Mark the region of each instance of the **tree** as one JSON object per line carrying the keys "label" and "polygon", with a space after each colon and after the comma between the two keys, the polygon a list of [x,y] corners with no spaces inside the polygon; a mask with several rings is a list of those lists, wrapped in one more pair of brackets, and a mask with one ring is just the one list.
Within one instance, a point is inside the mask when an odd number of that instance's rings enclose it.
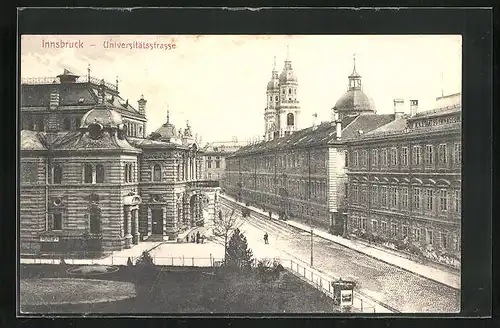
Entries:
{"label": "tree", "polygon": [[229,240],[226,257],[226,265],[232,267],[236,267],[242,269],[250,269],[252,262],[252,257],[253,255],[251,249],[248,248],[248,244],[246,238],[243,233],[242,234],[238,228],[236,228],[233,233],[230,240]]}
{"label": "tree", "polygon": [[238,220],[238,218],[234,215],[235,211],[233,208],[229,215],[226,211],[225,213],[220,212],[219,219],[214,221],[213,234],[220,239],[219,242],[224,246],[225,254],[225,259],[227,259],[228,251],[228,246],[230,238],[235,230],[239,228],[243,222]]}

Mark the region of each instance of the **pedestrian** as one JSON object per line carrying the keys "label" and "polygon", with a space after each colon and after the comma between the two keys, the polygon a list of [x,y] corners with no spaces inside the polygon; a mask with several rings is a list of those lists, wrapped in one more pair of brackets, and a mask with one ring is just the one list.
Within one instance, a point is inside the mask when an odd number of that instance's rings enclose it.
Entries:
{"label": "pedestrian", "polygon": [[269,219],[272,219],[272,213],[273,212],[269,211]]}
{"label": "pedestrian", "polygon": [[200,234],[199,230],[196,234],[196,243],[199,244],[200,240]]}
{"label": "pedestrian", "polygon": [[264,238],[265,244],[268,244],[268,236],[267,231],[264,235]]}
{"label": "pedestrian", "polygon": [[195,241],[195,236],[193,233],[191,236],[191,242],[194,243]]}
{"label": "pedestrian", "polygon": [[189,234],[186,234],[186,242],[189,242]]}
{"label": "pedestrian", "polygon": [[205,237],[203,234],[201,237],[201,243],[204,244]]}

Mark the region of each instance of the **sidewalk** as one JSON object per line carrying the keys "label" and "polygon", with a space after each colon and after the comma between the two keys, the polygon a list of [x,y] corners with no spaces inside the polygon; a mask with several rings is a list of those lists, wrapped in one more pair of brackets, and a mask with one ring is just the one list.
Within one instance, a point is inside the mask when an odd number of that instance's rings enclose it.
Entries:
{"label": "sidewalk", "polygon": [[[321,229],[314,228],[313,233],[318,236],[351,249],[377,259],[381,261],[398,267],[404,270],[408,271],[426,278],[446,285],[456,289],[461,289],[461,279],[460,275],[421,264],[390,252],[370,246],[338,236],[333,235]],[[287,220],[285,221],[280,221],[296,228],[310,232],[310,226],[291,220]],[[268,214],[260,209],[252,206],[246,206],[256,212],[268,217]],[[236,202],[232,197],[225,195],[220,196],[230,201]],[[278,219],[274,213],[271,218]]]}
{"label": "sidewalk", "polygon": [[[128,258],[137,258],[142,255],[143,251],[151,251],[159,246],[164,242],[149,242],[145,241],[133,246],[132,248],[119,251],[113,252],[113,254],[101,259],[64,259],[67,264],[88,265],[94,264],[107,265],[126,265]],[[59,264],[61,259],[41,259],[21,258],[20,261],[21,264]]]}

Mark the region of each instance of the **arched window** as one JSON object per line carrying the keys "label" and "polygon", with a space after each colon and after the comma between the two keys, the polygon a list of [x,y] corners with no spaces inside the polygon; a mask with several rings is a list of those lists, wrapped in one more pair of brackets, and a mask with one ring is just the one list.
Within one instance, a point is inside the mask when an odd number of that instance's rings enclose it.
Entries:
{"label": "arched window", "polygon": [[125,182],[129,182],[129,164],[125,164],[125,168],[124,172]]}
{"label": "arched window", "polygon": [[153,168],[153,181],[161,181],[161,166],[159,164],[155,164]]}
{"label": "arched window", "polygon": [[71,130],[71,122],[69,118],[67,117],[66,116],[63,120],[63,130]]}
{"label": "arched window", "polygon": [[104,166],[101,164],[97,164],[96,167],[96,183],[103,183],[104,181]]}
{"label": "arched window", "polygon": [[43,117],[37,119],[37,131],[39,131],[43,132],[45,129]]}
{"label": "arched window", "polygon": [[80,118],[75,118],[74,121],[75,127],[78,129],[80,126],[81,121]]}
{"label": "arched window", "polygon": [[53,177],[52,175],[53,180],[53,184],[60,184],[62,180],[62,169],[61,165],[57,164],[55,164],[53,168]]}
{"label": "arched window", "polygon": [[93,168],[91,164],[85,164],[84,167],[84,182],[87,183],[92,183],[93,172]]}
{"label": "arched window", "polygon": [[27,116],[24,121],[24,123],[25,123],[23,128],[26,130],[33,130],[33,120],[31,116]]}
{"label": "arched window", "polygon": [[101,231],[101,212],[99,208],[93,207],[92,207],[90,211],[90,228],[90,233],[100,233]]}
{"label": "arched window", "polygon": [[292,113],[288,113],[287,116],[287,125],[289,126],[293,126],[294,124],[294,114]]}

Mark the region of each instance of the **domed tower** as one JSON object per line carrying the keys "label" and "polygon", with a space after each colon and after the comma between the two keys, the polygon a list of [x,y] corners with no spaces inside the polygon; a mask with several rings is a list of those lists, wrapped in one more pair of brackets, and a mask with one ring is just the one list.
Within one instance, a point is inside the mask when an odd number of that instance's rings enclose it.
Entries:
{"label": "domed tower", "polygon": [[165,123],[155,131],[155,133],[159,138],[161,141],[172,142],[176,141],[177,138],[179,138],[175,125],[171,123],[169,117],[170,117],[169,112],[169,110],[167,110],[167,118],[166,123]]}
{"label": "domed tower", "polygon": [[267,106],[264,113],[265,125],[265,140],[268,141],[273,139],[274,134],[277,129],[276,115],[279,102],[279,83],[278,72],[276,69],[276,57],[274,57],[274,61],[271,80],[268,82],[266,95],[267,99]]}
{"label": "domed tower", "polygon": [[374,104],[372,99],[367,96],[362,90],[361,77],[356,70],[356,66],[355,55],[353,58],[353,70],[351,74],[348,78],[349,83],[348,90],[337,102],[332,110],[339,113],[339,118],[341,121],[343,117],[350,116],[354,116],[362,114],[374,114],[376,113]]}
{"label": "domed tower", "polygon": [[87,132],[90,138],[96,140],[101,139],[104,135],[108,135],[113,141],[123,140],[128,144],[125,139],[126,133],[126,129],[121,116],[105,98],[104,87],[102,84],[99,93],[100,103],[90,110],[82,117],[79,129],[82,132]]}
{"label": "domed tower", "polygon": [[279,104],[277,112],[277,124],[279,128],[279,136],[281,137],[292,133],[298,130],[297,126],[299,111],[300,113],[300,107],[297,95],[298,82],[294,71],[293,70],[289,54],[289,50],[287,46],[287,56],[285,62],[284,68],[279,77]]}

